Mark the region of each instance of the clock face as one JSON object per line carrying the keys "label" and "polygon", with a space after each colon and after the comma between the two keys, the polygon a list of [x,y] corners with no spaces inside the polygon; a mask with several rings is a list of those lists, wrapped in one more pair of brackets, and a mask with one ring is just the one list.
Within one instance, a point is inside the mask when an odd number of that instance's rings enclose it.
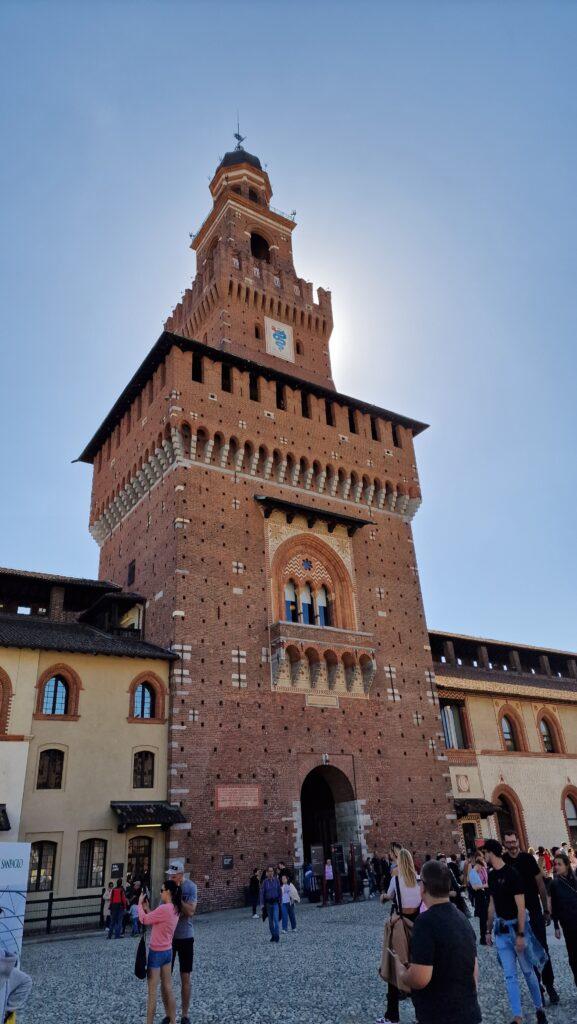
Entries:
{"label": "clock face", "polygon": [[293,334],[291,326],[272,319],[265,316],[265,325],[266,347],[267,352],[283,359],[294,362],[294,355]]}

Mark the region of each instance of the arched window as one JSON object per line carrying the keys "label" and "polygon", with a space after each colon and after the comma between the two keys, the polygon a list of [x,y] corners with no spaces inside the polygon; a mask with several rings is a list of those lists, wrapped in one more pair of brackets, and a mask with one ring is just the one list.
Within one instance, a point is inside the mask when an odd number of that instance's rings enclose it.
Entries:
{"label": "arched window", "polygon": [[152,862],[152,838],[144,836],[138,836],[129,840],[128,847],[127,874],[130,874],[133,881],[139,880],[145,885],[150,886],[150,882]]}
{"label": "arched window", "polygon": [[50,891],[53,887],[57,844],[49,841],[40,841],[31,843],[30,863],[29,870],[28,891],[34,892],[43,891]]}
{"label": "arched window", "polygon": [[54,675],[44,685],[42,708],[42,714],[51,716],[60,715],[65,715],[68,713],[69,691],[68,683],[61,675]]}
{"label": "arched window", "polygon": [[49,789],[58,790],[62,788],[64,760],[64,751],[57,749],[49,749],[41,751],[39,759],[37,782],[37,789]]}
{"label": "arched window", "polygon": [[317,618],[319,626],[329,626],[332,624],[331,619],[331,612],[329,603],[328,594],[326,587],[322,585],[317,594]]}
{"label": "arched window", "polygon": [[284,590],[285,598],[285,620],[292,622],[299,622],[297,597],[294,582],[290,579],[285,586]]}
{"label": "arched window", "polygon": [[154,752],[144,750],[138,751],[134,754],[133,767],[133,788],[153,788],[154,784]]}
{"label": "arched window", "polygon": [[259,234],[252,232],[250,238],[250,247],[252,256],[256,259],[270,262],[270,252],[269,245],[265,238]]}
{"label": "arched window", "polygon": [[511,751],[516,751],[519,749],[517,737],[515,728],[511,719],[508,715],[503,715],[501,719],[501,729],[506,750]]}
{"label": "arched window", "polygon": [[133,718],[151,719],[155,717],[155,710],[156,696],[154,688],[151,684],[144,682],[139,684],[135,692],[134,697]]}
{"label": "arched window", "polygon": [[97,838],[81,841],[80,848],[77,888],[101,888],[104,884],[107,844],[106,840]]}
{"label": "arched window", "polygon": [[311,588],[309,584],[305,583],[301,590],[300,596],[301,598],[301,611],[303,624],[314,624],[313,600]]}
{"label": "arched window", "polygon": [[542,717],[540,721],[539,726],[543,747],[546,753],[556,753],[556,748],[553,730],[552,730],[548,721],[545,717]]}
{"label": "arched window", "polygon": [[253,188],[249,188],[248,193],[249,199],[253,202],[258,203],[259,201],[259,196],[257,191]]}
{"label": "arched window", "polygon": [[577,844],[577,799],[572,795],[566,795],[564,803],[564,811],[571,844],[574,849]]}

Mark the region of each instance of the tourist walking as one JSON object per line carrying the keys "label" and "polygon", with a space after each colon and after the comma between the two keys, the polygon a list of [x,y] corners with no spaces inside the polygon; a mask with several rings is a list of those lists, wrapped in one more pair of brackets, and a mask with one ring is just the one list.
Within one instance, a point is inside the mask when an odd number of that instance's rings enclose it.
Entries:
{"label": "tourist walking", "polygon": [[515,869],[522,879],[526,910],[529,916],[532,931],[547,955],[547,960],[541,973],[540,979],[547,992],[551,1004],[556,1005],[560,1000],[554,986],[554,975],[547,944],[546,928],[550,921],[548,894],[543,877],[534,856],[528,852],[521,852],[517,834],[512,830],[507,830],[503,836],[505,851],[503,859]]}
{"label": "tourist walking", "polygon": [[253,918],[258,918],[257,907],[258,909],[260,886],[258,872],[258,868],[254,868],[250,877],[248,889],[249,889],[249,900],[251,905]]}
{"label": "tourist walking", "polygon": [[289,881],[287,874],[281,875],[281,904],[282,930],[284,934],[288,934],[288,922],[290,921],[292,931],[296,930],[296,918],[294,904],[300,902],[300,897],[298,892],[293,883]]}
{"label": "tourist walking", "polygon": [[398,980],[410,988],[418,1024],[479,1024],[482,1018],[477,996],[478,968],[475,935],[468,921],[451,903],[449,898],[452,882],[451,874],[447,865],[431,860],[423,865],[420,884],[422,898],[427,910],[417,916],[412,933],[409,966],[398,965]]}
{"label": "tourist walking", "polygon": [[571,865],[570,859],[566,853],[558,851],[554,863],[554,875],[550,889],[551,907],[556,939],[561,939],[561,926],[566,945],[570,966],[577,986],[577,879]]}
{"label": "tourist walking", "polygon": [[[167,872],[168,879],[177,886],[180,892],[180,907],[179,916],[172,940],[172,957],[171,972],[174,968],[175,962],[178,956],[181,989],[181,1024],[190,1024],[190,1016],[191,988],[194,954],[194,927],[193,918],[197,908],[198,896],[198,890],[195,882],[184,877],[184,859],[174,859],[169,865]],[[169,1017],[164,1017],[162,1024],[169,1024]]]}
{"label": "tourist walking", "polygon": [[484,845],[484,851],[490,868],[489,881],[490,900],[487,931],[487,945],[495,944],[505,979],[509,1001],[514,1017],[512,1024],[522,1024],[523,1019],[517,965],[521,966],[536,1012],[537,1024],[548,1024],[544,1012],[541,991],[534,967],[541,969],[544,965],[547,955],[534,936],[526,912],[523,882],[515,869],[504,861],[502,844],[495,839],[487,839]]}
{"label": "tourist walking", "polygon": [[471,892],[475,915],[479,920],[480,945],[486,945],[486,938],[489,903],[488,872],[483,855],[480,851],[475,854],[474,861],[468,871],[468,885]]}
{"label": "tourist walking", "polygon": [[260,904],[266,914],[268,921],[271,937],[270,942],[279,943],[279,915],[282,895],[280,881],[275,875],[273,866],[270,864],[266,871],[266,876],[261,886],[260,893]]}
{"label": "tourist walking", "polygon": [[[407,950],[413,923],[417,916],[422,899],[421,889],[417,879],[412,854],[404,848],[396,848],[396,874],[391,880],[387,892],[381,895],[381,902],[393,901],[393,907],[390,920],[391,927],[384,932],[386,936],[393,934],[395,929],[402,929],[407,938]],[[379,1018],[376,1024],[399,1024],[399,990],[394,981],[388,979],[386,1012],[384,1017]],[[384,965],[387,961],[387,950],[383,949],[382,974],[385,979]],[[399,950],[405,944],[401,933],[401,943]]]}
{"label": "tourist walking", "polygon": [[111,889],[109,902],[110,920],[108,935],[108,939],[114,938],[119,939],[122,933],[125,913],[127,909],[128,904],[121,877],[119,878],[115,886]]}
{"label": "tourist walking", "polygon": [[139,898],[138,911],[139,920],[144,925],[152,925],[147,962],[148,993],[147,1008],[147,1024],[154,1024],[159,979],[161,986],[161,993],[168,1024],[176,1024],[176,1006],[171,981],[172,947],[174,933],[178,922],[182,904],[180,887],[170,878],[161,889],[161,902],[154,910],[150,911],[147,895],[143,892]]}

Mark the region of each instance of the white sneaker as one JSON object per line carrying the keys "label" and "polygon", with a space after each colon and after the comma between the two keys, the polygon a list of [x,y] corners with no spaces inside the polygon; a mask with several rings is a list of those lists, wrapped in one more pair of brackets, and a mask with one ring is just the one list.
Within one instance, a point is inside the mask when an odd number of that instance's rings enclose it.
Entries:
{"label": "white sneaker", "polygon": [[254,919],[258,919],[259,914],[253,914],[252,917]]}

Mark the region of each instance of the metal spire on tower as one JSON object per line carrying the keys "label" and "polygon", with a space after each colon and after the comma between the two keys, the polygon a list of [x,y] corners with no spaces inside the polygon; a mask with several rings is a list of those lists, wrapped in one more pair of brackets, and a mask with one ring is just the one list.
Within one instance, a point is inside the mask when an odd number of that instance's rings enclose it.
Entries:
{"label": "metal spire on tower", "polygon": [[238,109],[237,111],[237,131],[233,137],[237,140],[237,144],[235,148],[237,150],[242,150],[242,144],[245,140],[246,136],[244,137],[240,134],[239,115]]}

